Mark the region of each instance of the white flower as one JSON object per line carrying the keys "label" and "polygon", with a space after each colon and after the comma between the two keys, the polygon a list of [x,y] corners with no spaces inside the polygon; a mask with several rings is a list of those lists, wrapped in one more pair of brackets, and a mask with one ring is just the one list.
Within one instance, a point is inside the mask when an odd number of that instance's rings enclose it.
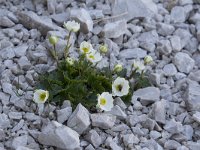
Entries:
{"label": "white flower", "polygon": [[38,89],[37,91],[36,89],[34,95],[33,100],[37,103],[45,103],[49,96],[49,92],[44,90]]}
{"label": "white flower", "polygon": [[123,96],[128,94],[129,92],[129,87],[130,89],[129,82],[123,78],[119,77],[117,78],[116,78],[112,85],[112,91],[114,96]]}
{"label": "white flower", "polygon": [[85,53],[90,53],[90,52],[93,48],[91,44],[89,42],[83,41],[80,45],[80,50],[81,52],[87,54]]}
{"label": "white flower", "polygon": [[142,73],[140,72],[144,70],[145,70],[145,66],[143,62],[139,60],[134,60],[134,61],[133,65],[136,70],[136,72]]}
{"label": "white flower", "polygon": [[95,51],[96,50],[91,50],[91,52],[87,54],[86,53],[86,57],[90,62],[95,63],[99,62],[102,58],[102,57],[99,52]]}
{"label": "white flower", "polygon": [[153,58],[149,55],[145,57],[144,60],[145,65],[146,64],[150,64],[153,60]]}
{"label": "white flower", "polygon": [[58,41],[58,37],[53,35],[49,37],[49,42],[53,45],[55,45]]}
{"label": "white flower", "polygon": [[69,57],[68,58],[67,56],[66,61],[69,65],[73,65],[74,63],[74,59]]}
{"label": "white flower", "polygon": [[118,65],[115,65],[114,70],[116,72],[121,72],[123,68],[124,67],[120,64],[116,64]]}
{"label": "white flower", "polygon": [[108,92],[104,92],[100,95],[98,95],[98,102],[97,106],[101,109],[105,111],[110,111],[113,107],[113,101],[114,101],[112,97],[112,94],[109,94]]}
{"label": "white flower", "polygon": [[66,24],[65,21],[63,26],[69,31],[75,32],[79,31],[80,27],[80,25],[77,21],[76,23],[73,19],[73,21],[68,21]]}
{"label": "white flower", "polygon": [[99,49],[101,53],[107,53],[108,49],[108,47],[105,43],[104,45],[100,45]]}

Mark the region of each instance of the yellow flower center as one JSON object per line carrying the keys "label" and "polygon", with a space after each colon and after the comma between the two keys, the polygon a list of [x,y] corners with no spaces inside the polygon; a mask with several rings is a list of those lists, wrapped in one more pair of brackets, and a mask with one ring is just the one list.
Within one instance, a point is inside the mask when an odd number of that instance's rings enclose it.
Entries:
{"label": "yellow flower center", "polygon": [[105,98],[100,98],[100,105],[104,105],[102,106],[106,105],[107,102]]}
{"label": "yellow flower center", "polygon": [[122,88],[122,85],[120,84],[118,85],[116,85],[116,89],[121,92]]}
{"label": "yellow flower center", "polygon": [[44,101],[46,97],[46,93],[42,93],[41,95],[40,93],[40,98],[43,102]]}
{"label": "yellow flower center", "polygon": [[89,52],[89,48],[87,47],[83,47],[82,49],[84,52],[85,53]]}
{"label": "yellow flower center", "polygon": [[93,55],[89,55],[89,59],[90,58],[94,60],[95,59]]}

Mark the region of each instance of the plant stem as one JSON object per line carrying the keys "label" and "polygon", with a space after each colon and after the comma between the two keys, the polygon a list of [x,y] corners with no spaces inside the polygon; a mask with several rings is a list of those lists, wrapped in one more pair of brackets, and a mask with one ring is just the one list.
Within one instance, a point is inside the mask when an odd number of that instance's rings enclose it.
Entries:
{"label": "plant stem", "polygon": [[68,36],[67,39],[67,44],[64,51],[65,53],[64,52],[65,59],[68,57],[69,49],[71,46],[71,44],[69,44],[71,35],[72,32],[70,31]]}
{"label": "plant stem", "polygon": [[137,70],[138,69],[135,69],[128,78],[129,79],[131,79],[135,74]]}
{"label": "plant stem", "polygon": [[54,50],[55,56],[54,56],[57,64],[58,66],[58,55],[56,50],[56,46],[57,45],[53,44],[53,48]]}
{"label": "plant stem", "polygon": [[144,77],[144,70],[142,70],[141,75],[141,79],[145,78]]}

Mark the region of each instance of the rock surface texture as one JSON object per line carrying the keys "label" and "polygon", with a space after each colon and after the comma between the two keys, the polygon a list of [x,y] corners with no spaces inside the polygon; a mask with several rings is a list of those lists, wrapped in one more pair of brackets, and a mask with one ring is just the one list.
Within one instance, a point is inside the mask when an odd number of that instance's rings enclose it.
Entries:
{"label": "rock surface texture", "polygon": [[[95,0],[0,0],[0,150],[83,150],[101,150],[105,149],[120,150],[173,150],[200,150],[200,27],[200,0]],[[56,63],[50,56],[48,38],[51,34],[59,37],[57,47],[59,56],[62,57],[66,42],[65,37],[67,32],[62,23],[71,20],[79,21],[81,30],[70,39],[73,46],[77,49],[82,41],[89,41],[95,46],[102,43],[107,43],[109,51],[98,65],[99,68],[106,67],[113,68],[115,64],[120,63],[129,70],[134,59],[142,59],[148,55],[152,56],[153,61],[148,70],[152,86],[135,91],[131,99],[131,105],[127,105],[119,98],[115,98],[113,109],[109,112],[95,113],[89,112],[81,103],[73,110],[69,101],[65,100],[62,106],[48,105],[38,105],[32,101],[34,88],[38,75],[56,69]],[[70,49],[70,55],[76,57],[77,53],[76,49]],[[15,90],[17,86],[22,96],[17,96]]]}

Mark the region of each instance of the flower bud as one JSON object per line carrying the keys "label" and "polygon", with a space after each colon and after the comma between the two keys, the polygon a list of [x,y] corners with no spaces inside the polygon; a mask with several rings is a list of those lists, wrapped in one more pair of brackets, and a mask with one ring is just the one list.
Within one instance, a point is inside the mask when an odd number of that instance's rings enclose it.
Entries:
{"label": "flower bud", "polygon": [[108,47],[105,43],[103,46],[102,44],[99,48],[100,52],[103,53],[107,53],[108,49]]}
{"label": "flower bud", "polygon": [[68,58],[67,56],[66,61],[69,65],[73,65],[74,63],[74,59],[69,57]]}
{"label": "flower bud", "polygon": [[144,63],[146,64],[150,64],[153,60],[152,57],[148,55],[148,57],[147,55],[144,59]]}
{"label": "flower bud", "polygon": [[123,68],[124,67],[120,64],[116,64],[118,65],[115,65],[114,70],[116,72],[121,72]]}
{"label": "flower bud", "polygon": [[53,35],[49,37],[49,42],[53,45],[55,45],[58,41],[58,37]]}

